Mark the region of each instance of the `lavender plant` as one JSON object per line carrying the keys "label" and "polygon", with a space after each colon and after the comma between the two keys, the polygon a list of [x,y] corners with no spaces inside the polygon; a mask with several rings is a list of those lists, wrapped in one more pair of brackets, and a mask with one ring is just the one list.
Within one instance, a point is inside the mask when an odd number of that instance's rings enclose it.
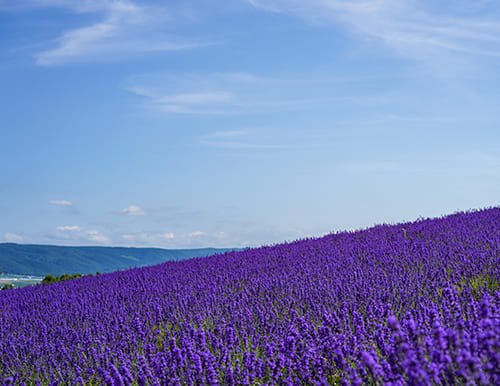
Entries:
{"label": "lavender plant", "polygon": [[340,232],[323,237],[264,247],[90,277],[44,286],[38,286],[0,292],[0,381],[5,385],[357,385],[365,384],[382,385],[500,384],[500,221],[500,206],[477,211],[463,212],[437,219],[424,219],[411,223],[378,226],[355,232]]}

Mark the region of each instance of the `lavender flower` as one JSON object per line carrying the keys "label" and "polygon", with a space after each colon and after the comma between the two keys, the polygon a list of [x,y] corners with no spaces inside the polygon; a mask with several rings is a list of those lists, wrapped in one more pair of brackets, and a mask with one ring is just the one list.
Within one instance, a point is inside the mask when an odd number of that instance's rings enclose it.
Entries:
{"label": "lavender flower", "polygon": [[500,206],[473,212],[464,212],[437,219],[424,219],[411,223],[378,226],[356,232],[341,232],[314,239],[297,240],[290,243],[264,247],[84,278],[74,281],[0,292],[0,382],[5,385],[74,383],[78,384],[137,385],[261,384],[265,385],[388,384],[500,384],[500,293],[497,289],[500,278]]}

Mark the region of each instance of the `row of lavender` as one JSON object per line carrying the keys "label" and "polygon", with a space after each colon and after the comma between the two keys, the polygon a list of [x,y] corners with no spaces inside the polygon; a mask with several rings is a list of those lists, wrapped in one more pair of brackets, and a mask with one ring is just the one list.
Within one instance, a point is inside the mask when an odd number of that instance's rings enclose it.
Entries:
{"label": "row of lavender", "polygon": [[459,213],[444,218],[420,220],[413,223],[379,226],[363,231],[342,233],[277,245],[79,279],[75,281],[0,292],[0,379],[4,384],[47,385],[69,384],[92,385],[168,385],[381,384],[500,384],[500,249],[500,206],[473,212]]}

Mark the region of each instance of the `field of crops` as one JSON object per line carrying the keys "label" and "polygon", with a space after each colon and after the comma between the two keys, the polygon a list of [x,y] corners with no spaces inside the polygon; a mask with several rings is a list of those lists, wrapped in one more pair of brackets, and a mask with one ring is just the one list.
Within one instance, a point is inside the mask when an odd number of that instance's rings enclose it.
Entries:
{"label": "field of crops", "polygon": [[500,207],[395,225],[380,225],[366,230],[333,234],[323,237],[135,269],[79,279],[67,282],[0,292],[0,378],[5,384],[48,385],[70,384],[85,385],[267,385],[390,384],[394,385],[461,384],[500,384]]}

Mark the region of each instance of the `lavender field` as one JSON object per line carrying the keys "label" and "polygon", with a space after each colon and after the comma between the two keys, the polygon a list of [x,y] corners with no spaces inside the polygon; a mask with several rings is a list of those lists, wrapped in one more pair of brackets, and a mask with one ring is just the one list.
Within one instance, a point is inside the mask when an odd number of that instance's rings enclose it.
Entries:
{"label": "lavender field", "polygon": [[365,230],[332,234],[324,237],[176,262],[85,278],[67,282],[0,292],[0,378],[5,385],[340,385],[382,384],[403,385],[500,384],[500,206],[482,210],[394,225],[381,225]]}

